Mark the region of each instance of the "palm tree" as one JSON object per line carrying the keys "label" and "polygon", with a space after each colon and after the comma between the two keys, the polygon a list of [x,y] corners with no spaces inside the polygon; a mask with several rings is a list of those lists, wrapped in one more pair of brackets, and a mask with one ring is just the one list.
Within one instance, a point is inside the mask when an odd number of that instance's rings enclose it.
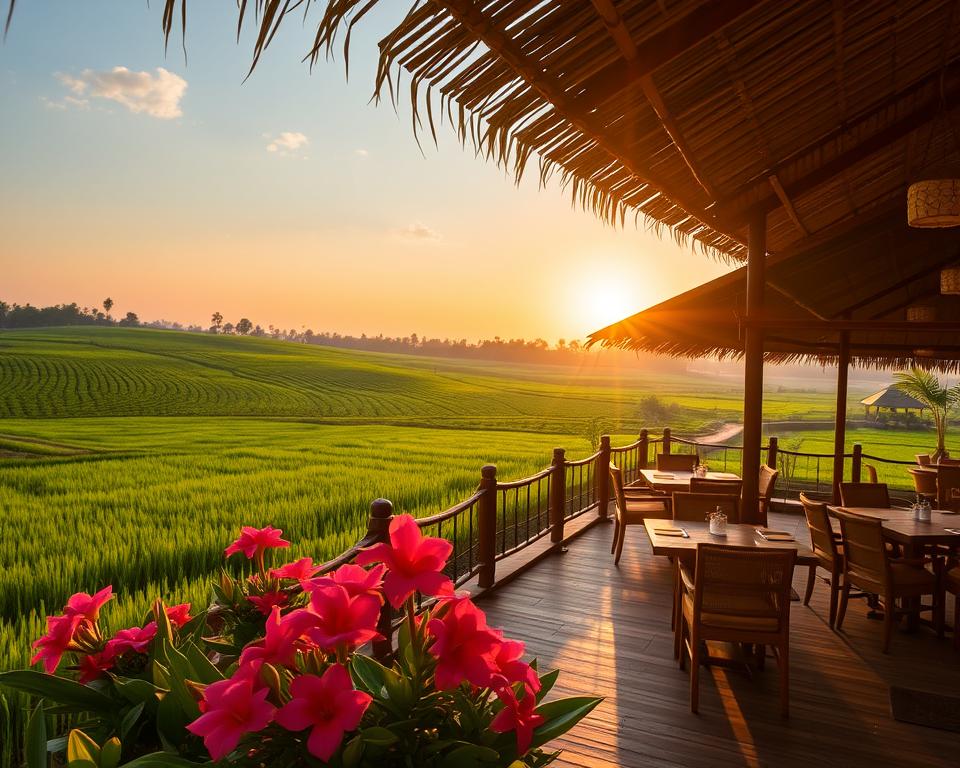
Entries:
{"label": "palm tree", "polygon": [[951,408],[960,403],[960,385],[948,388],[941,384],[938,378],[930,372],[914,367],[908,372],[900,372],[893,374],[896,381],[895,386],[902,392],[925,404],[931,411],[937,432],[937,448],[931,459],[935,462],[949,455],[944,446],[948,414]]}

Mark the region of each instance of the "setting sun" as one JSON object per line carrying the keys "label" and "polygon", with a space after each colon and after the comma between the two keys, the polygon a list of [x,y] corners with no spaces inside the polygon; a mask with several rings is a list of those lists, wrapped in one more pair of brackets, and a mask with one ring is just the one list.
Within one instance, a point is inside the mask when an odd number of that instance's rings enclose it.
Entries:
{"label": "setting sun", "polygon": [[623,278],[622,274],[611,272],[588,277],[575,285],[576,297],[571,306],[583,325],[585,334],[602,328],[646,308],[652,303],[645,290],[634,290]]}

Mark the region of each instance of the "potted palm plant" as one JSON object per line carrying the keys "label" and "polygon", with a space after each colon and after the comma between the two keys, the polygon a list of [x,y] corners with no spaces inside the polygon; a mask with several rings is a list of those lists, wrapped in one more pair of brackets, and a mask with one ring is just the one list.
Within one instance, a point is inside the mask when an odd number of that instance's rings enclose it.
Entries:
{"label": "potted palm plant", "polygon": [[960,385],[949,387],[944,386],[936,376],[928,371],[915,367],[909,371],[894,373],[895,385],[899,390],[923,403],[930,409],[937,433],[937,447],[931,457],[934,463],[938,462],[949,455],[945,447],[945,436],[949,411],[960,402]]}

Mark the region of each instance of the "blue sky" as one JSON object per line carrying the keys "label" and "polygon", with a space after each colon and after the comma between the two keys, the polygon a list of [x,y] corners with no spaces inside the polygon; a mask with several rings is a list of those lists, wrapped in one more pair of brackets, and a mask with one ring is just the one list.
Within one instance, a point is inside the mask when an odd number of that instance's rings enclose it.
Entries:
{"label": "blue sky", "polygon": [[411,128],[409,102],[371,104],[378,42],[408,5],[385,3],[354,34],[348,83],[341,55],[310,70],[302,61],[320,13],[286,24],[250,79],[243,81],[253,50],[249,33],[236,44],[234,2],[188,2],[187,64],[176,37],[165,56],[160,26],[161,4],[115,0],[20,0],[7,41],[0,48],[0,164],[0,263],[4,276],[0,297],[11,302],[96,304],[109,293],[120,311],[135,310],[142,318],[205,322],[215,309],[234,321],[244,314],[259,323],[337,331],[463,337],[508,336],[581,338],[592,329],[713,277],[727,267],[631,225],[615,230],[570,205],[569,195],[556,185],[540,190],[535,171],[518,187],[500,169],[463,148],[443,126],[438,147],[425,135],[421,154]]}

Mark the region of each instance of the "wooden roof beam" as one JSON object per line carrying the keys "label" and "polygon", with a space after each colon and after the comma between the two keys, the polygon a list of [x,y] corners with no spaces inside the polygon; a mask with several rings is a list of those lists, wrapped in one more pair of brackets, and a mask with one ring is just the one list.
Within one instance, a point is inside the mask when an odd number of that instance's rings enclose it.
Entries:
{"label": "wooden roof beam", "polygon": [[[673,116],[667,107],[653,80],[652,74],[648,73],[639,78],[639,84],[644,94],[687,167],[696,181],[712,199],[716,199],[715,190],[705,177],[695,161],[691,150]],[[640,58],[640,52],[619,12],[611,0],[592,0],[594,7],[603,21],[610,36],[617,45],[629,67]]]}
{"label": "wooden roof beam", "polygon": [[680,17],[670,25],[639,43],[637,57],[624,66],[622,62],[615,62],[599,70],[580,85],[598,105],[672,60],[725,27],[747,12],[762,4],[766,0],[707,0]]}
{"label": "wooden roof beam", "polygon": [[[561,83],[537,67],[532,66],[516,41],[494,25],[483,13],[479,5],[472,0],[431,0],[437,5],[444,8],[459,23],[511,67],[516,74],[554,106],[555,110],[581,132],[592,140],[637,179],[662,195],[713,230],[735,242],[745,245],[744,237],[733,230],[725,229],[713,213],[692,201],[668,191],[668,185],[649,170],[641,167],[629,149],[608,135],[602,123],[590,113],[590,109],[582,107],[583,99],[572,99],[564,89]],[[732,5],[745,0],[730,0]]]}

